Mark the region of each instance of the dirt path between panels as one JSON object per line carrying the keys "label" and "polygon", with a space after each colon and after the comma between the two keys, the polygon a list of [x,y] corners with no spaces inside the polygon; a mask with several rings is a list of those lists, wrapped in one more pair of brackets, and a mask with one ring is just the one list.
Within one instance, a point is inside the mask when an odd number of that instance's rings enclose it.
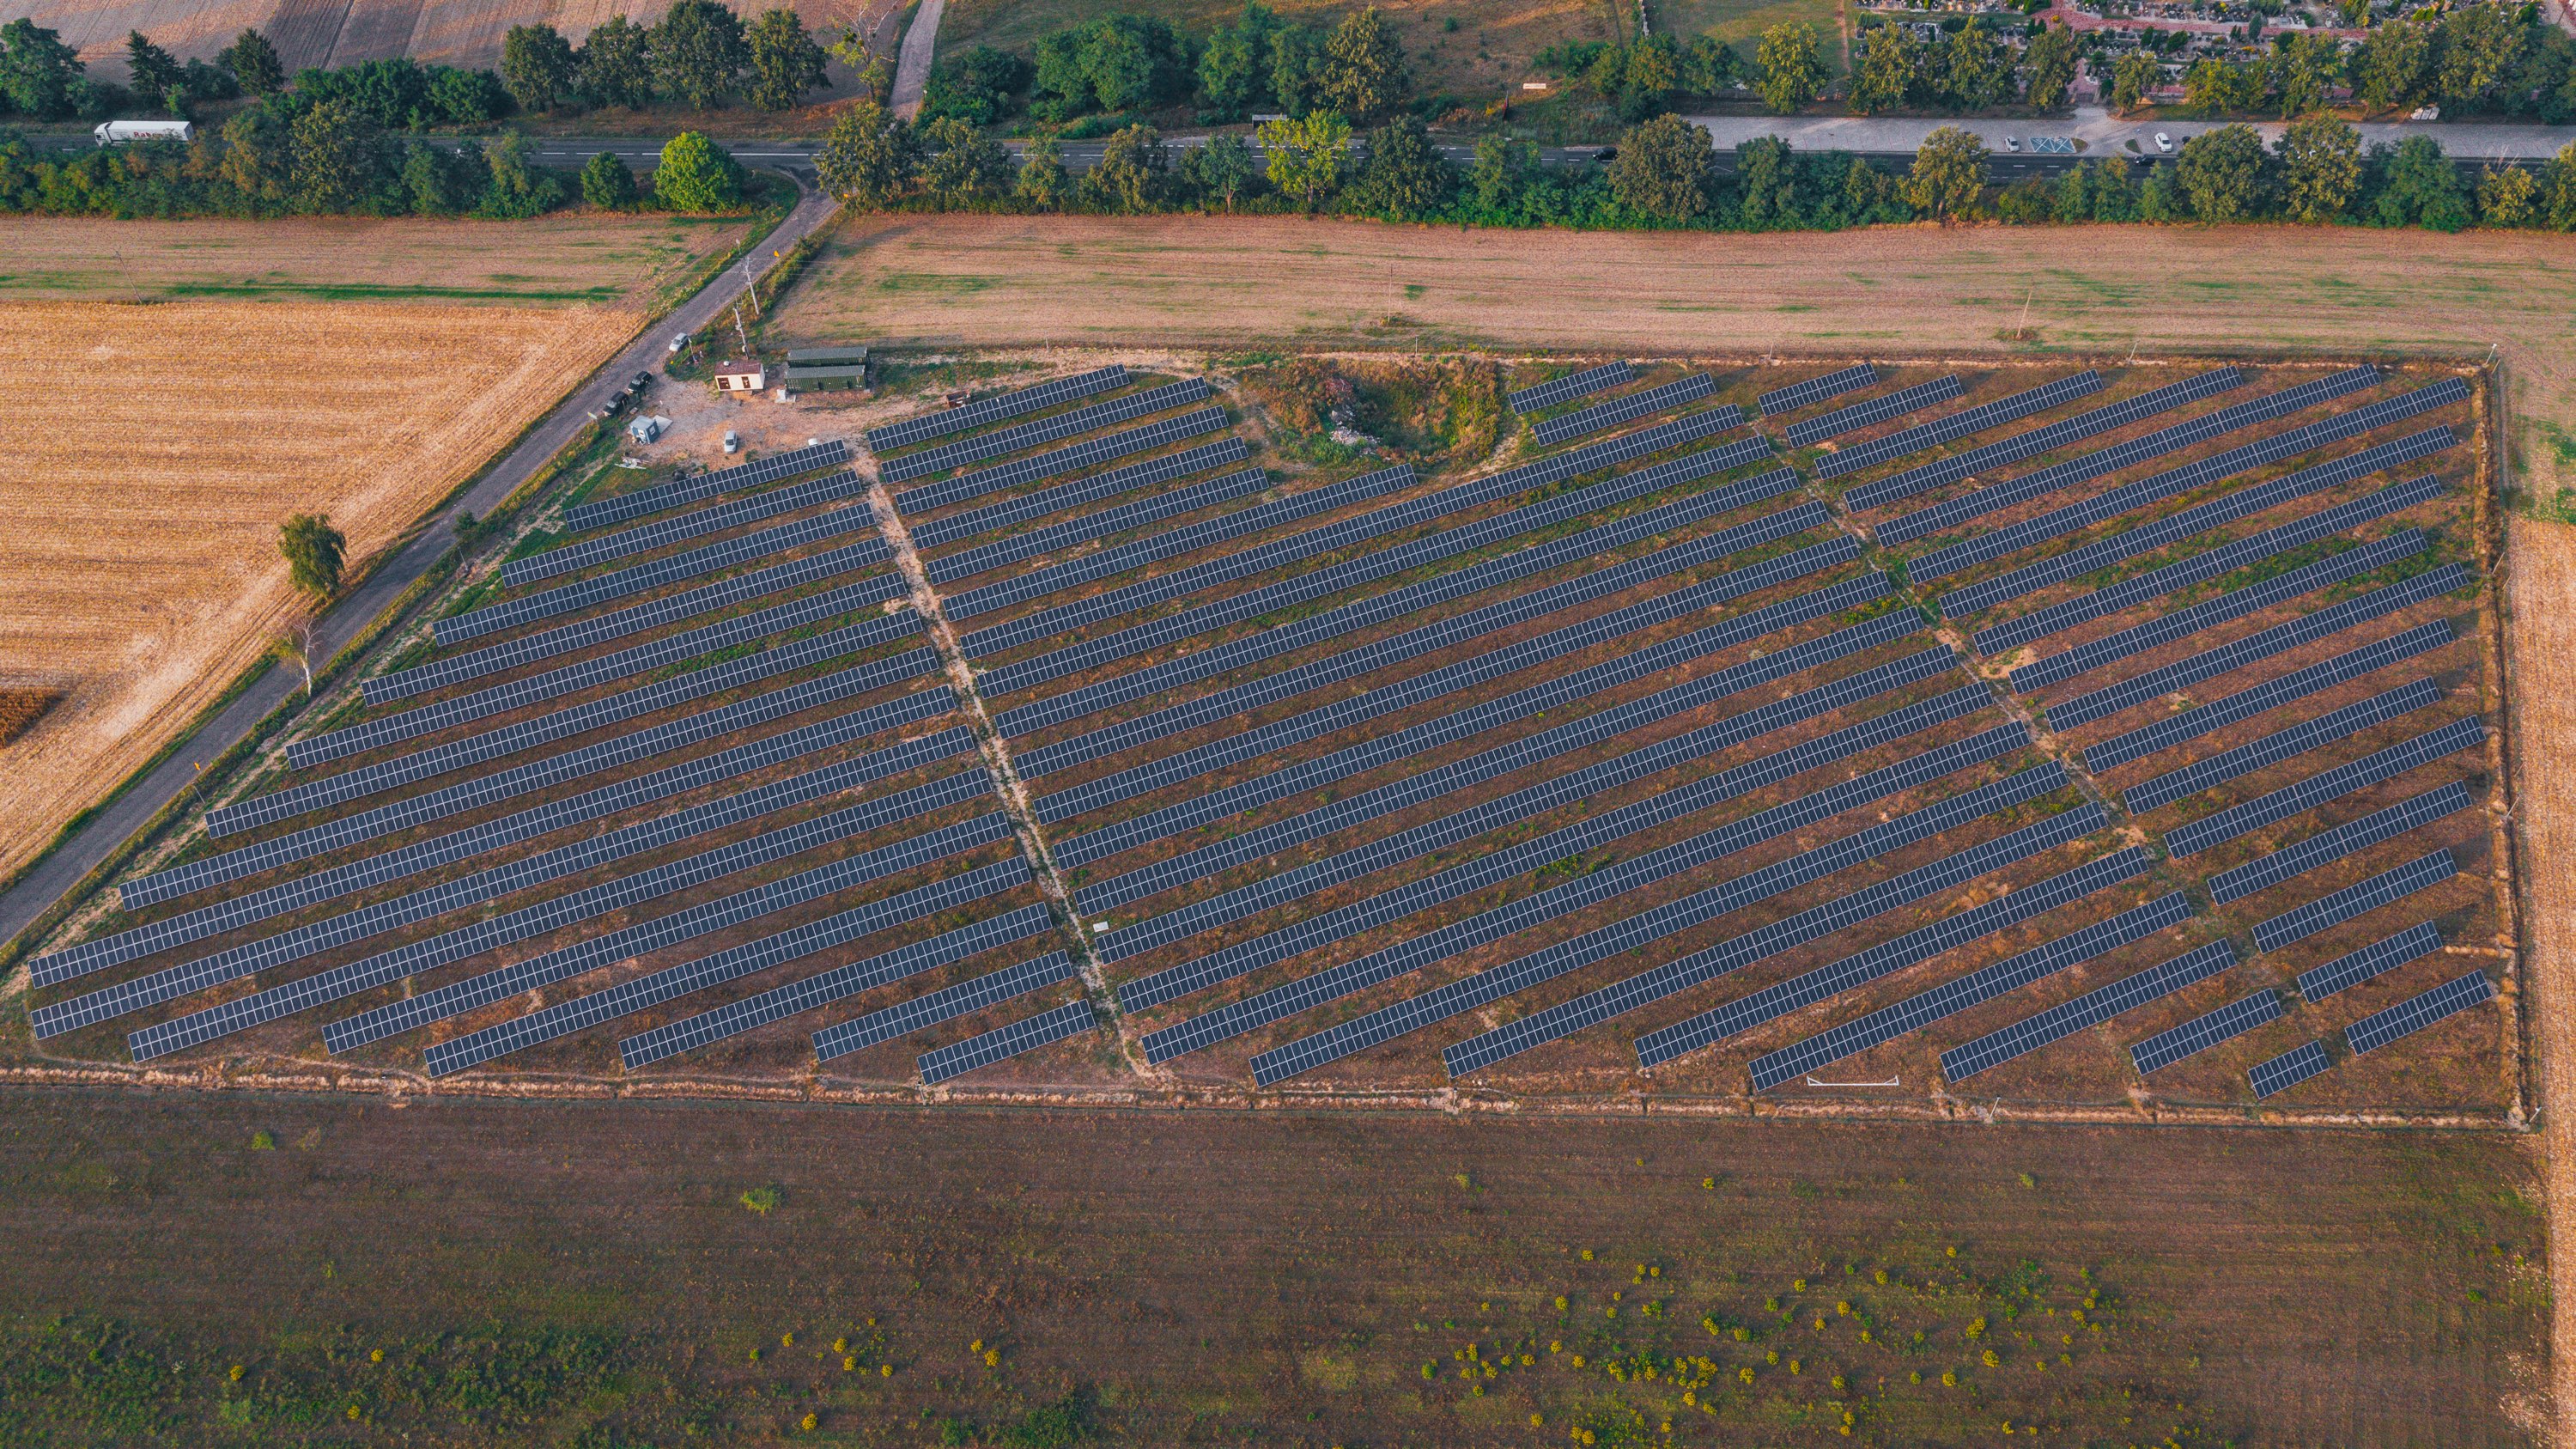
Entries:
{"label": "dirt path between panels", "polygon": [[2530,1027],[2538,1070],[2551,1224],[2553,1295],[2553,1391],[2559,1407],[2560,1443],[2576,1443],[2576,1063],[2569,1056],[2576,1044],[2576,890],[2576,785],[2569,780],[2569,762],[2576,757],[2576,528],[2515,520],[2507,570],[2511,688],[2518,705],[2517,770],[2524,861],[2527,970],[2534,1000]]}

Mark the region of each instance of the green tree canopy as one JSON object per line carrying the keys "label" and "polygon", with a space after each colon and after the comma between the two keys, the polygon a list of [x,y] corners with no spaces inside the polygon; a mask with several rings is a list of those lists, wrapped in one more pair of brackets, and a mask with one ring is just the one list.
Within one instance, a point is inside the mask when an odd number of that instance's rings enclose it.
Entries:
{"label": "green tree canopy", "polygon": [[2073,79],[2078,55],[2078,41],[2073,29],[2063,22],[2053,26],[2043,23],[2031,38],[2023,53],[2024,96],[2029,105],[2042,110],[2055,110],[2065,103]]}
{"label": "green tree canopy", "polygon": [[1427,215],[1445,207],[1456,189],[1456,170],[1441,157],[1421,120],[1408,115],[1396,118],[1370,133],[1367,161],[1348,200],[1360,210],[1391,219]]}
{"label": "green tree canopy", "polygon": [[2358,190],[2361,177],[2359,134],[2348,124],[2329,116],[2312,116],[2293,123],[2279,140],[2284,204],[2289,216],[2306,223],[2323,223],[2341,218]]}
{"label": "green tree canopy", "polygon": [[256,29],[244,28],[232,43],[217,55],[217,64],[234,76],[243,91],[253,96],[263,96],[277,91],[284,85],[285,77],[281,61],[271,42]]}
{"label": "green tree canopy", "polygon": [[733,87],[748,59],[742,23],[732,12],[711,0],[676,0],[648,35],[654,77],[662,91],[693,110],[718,106]]}
{"label": "green tree canopy", "polygon": [[2119,59],[2113,70],[2111,96],[2114,110],[2124,113],[2135,113],[2150,91],[2161,81],[2162,67],[2156,58],[2142,52],[2133,52]]}
{"label": "green tree canopy", "polygon": [[1878,114],[1902,104],[1916,84],[1920,47],[1908,32],[1896,25],[1881,25],[1868,30],[1862,43],[1860,62],[1853,75],[1848,98],[1853,108],[1863,114]]}
{"label": "green tree canopy", "polygon": [[1613,197],[1633,211],[1673,222],[1691,221],[1707,211],[1715,176],[1715,156],[1708,132],[1669,112],[1630,128],[1619,141],[1618,154],[1608,170]]}
{"label": "green tree canopy", "polygon": [[1146,214],[1156,209],[1164,194],[1167,166],[1158,131],[1149,126],[1138,124],[1123,128],[1109,137],[1099,161],[1080,178],[1079,190],[1085,201],[1099,210],[1118,214]]}
{"label": "green tree canopy", "polygon": [[1060,144],[1054,137],[1044,137],[1026,147],[1013,188],[1015,198],[1034,209],[1047,211],[1060,210],[1071,196],[1071,180],[1062,162]]}
{"label": "green tree canopy", "polygon": [[342,582],[345,553],[345,537],[331,525],[328,515],[300,513],[291,516],[281,527],[277,546],[289,565],[291,583],[294,587],[323,599],[337,592]]}
{"label": "green tree canopy", "polygon": [[2222,224],[2250,220],[2260,214],[2264,199],[2264,146],[2255,129],[2240,123],[2216,128],[2189,138],[2183,145],[2178,164],[2178,179],[2194,213],[2207,223]]}
{"label": "green tree canopy", "polygon": [[1345,18],[1324,44],[1320,83],[1323,101],[1355,121],[1374,119],[1401,103],[1409,90],[1410,80],[1400,43],[1382,12],[1373,4]]}
{"label": "green tree canopy", "polygon": [[1930,133],[1918,149],[1909,184],[1911,202],[1920,212],[1945,223],[1973,216],[1988,179],[1988,148],[1977,136],[1955,126],[1943,126]]}
{"label": "green tree canopy", "polygon": [[2412,224],[2452,233],[2468,225],[2471,218],[2467,196],[2457,170],[2434,138],[2421,134],[2406,137],[2392,152],[2383,149],[2375,158],[2381,175],[2372,208],[2376,221],[2389,226]]}
{"label": "green tree canopy", "polygon": [[617,13],[592,29],[579,52],[577,88],[592,104],[605,107],[640,108],[650,104],[655,96],[649,32]]}
{"label": "green tree canopy", "polygon": [[781,111],[800,105],[807,91],[826,84],[824,51],[809,34],[795,10],[782,7],[764,11],[746,32],[747,59],[750,72],[749,97],[758,109]]}
{"label": "green tree canopy", "polygon": [[1316,110],[1299,117],[1264,122],[1256,135],[1267,156],[1267,179],[1281,193],[1298,196],[1310,213],[1340,184],[1347,159],[1351,135],[1349,123],[1336,111]]}
{"label": "green tree canopy", "polygon": [[633,210],[639,202],[640,194],[633,172],[621,158],[609,152],[596,153],[584,166],[579,177],[581,195],[586,204],[601,210]]}
{"label": "green tree canopy", "polygon": [[865,210],[883,209],[903,197],[913,182],[919,147],[915,130],[872,99],[862,99],[840,113],[814,161],[823,185],[838,201]]}
{"label": "green tree canopy", "polygon": [[1777,114],[1791,113],[1820,93],[1827,77],[1817,30],[1806,22],[1784,22],[1768,28],[1761,37],[1756,54],[1756,90],[1767,108]]}
{"label": "green tree canopy", "polygon": [[125,43],[128,60],[129,88],[139,96],[156,98],[184,85],[184,69],[167,51],[152,42],[139,31],[130,31]]}
{"label": "green tree canopy", "polygon": [[373,190],[379,178],[381,150],[378,127],[351,103],[332,99],[307,108],[289,127],[290,171],[289,189],[296,208],[309,213],[329,214],[352,210]]}
{"label": "green tree canopy", "polygon": [[37,119],[56,119],[73,112],[77,85],[84,82],[84,67],[73,48],[62,43],[57,31],[36,26],[32,20],[23,17],[0,26],[0,96],[12,110]]}
{"label": "green tree canopy", "polygon": [[669,210],[689,212],[727,211],[742,203],[745,178],[741,167],[731,154],[701,131],[682,131],[663,147],[652,181],[657,202]]}
{"label": "green tree canopy", "polygon": [[928,156],[921,168],[923,187],[934,202],[944,209],[962,210],[989,205],[1009,193],[1016,173],[1010,155],[999,141],[988,138],[972,123],[957,117],[939,117],[919,129]]}
{"label": "green tree canopy", "polygon": [[499,76],[512,99],[523,111],[551,112],[571,99],[577,74],[574,52],[569,42],[549,24],[515,25],[505,35]]}
{"label": "green tree canopy", "polygon": [[1220,133],[1209,137],[1206,144],[1192,148],[1184,155],[1180,169],[1184,180],[1204,202],[1218,204],[1231,213],[1238,200],[1251,193],[1260,176],[1257,161],[1251,149],[1239,135]]}

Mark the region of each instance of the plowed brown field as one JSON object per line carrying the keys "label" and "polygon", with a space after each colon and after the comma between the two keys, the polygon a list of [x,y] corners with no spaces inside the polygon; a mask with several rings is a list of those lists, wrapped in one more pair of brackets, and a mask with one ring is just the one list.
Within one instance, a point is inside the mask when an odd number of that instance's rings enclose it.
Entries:
{"label": "plowed brown field", "polygon": [[0,754],[0,879],[17,870],[68,820],[149,758],[253,660],[295,604],[275,542],[278,523],[296,511],[324,511],[347,536],[352,565],[383,548],[632,335],[638,316],[616,309],[519,309],[290,303],[130,305],[63,303],[0,305],[0,389],[15,399],[0,423],[0,686],[59,688],[65,698]]}

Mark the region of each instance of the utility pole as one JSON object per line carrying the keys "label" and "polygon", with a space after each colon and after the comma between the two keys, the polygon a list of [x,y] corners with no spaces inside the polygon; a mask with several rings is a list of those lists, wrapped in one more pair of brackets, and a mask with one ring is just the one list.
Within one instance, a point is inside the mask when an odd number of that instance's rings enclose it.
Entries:
{"label": "utility pole", "polygon": [[747,355],[750,350],[748,346],[747,335],[741,315],[741,308],[738,302],[733,310],[733,314],[742,351]]}
{"label": "utility pole", "polygon": [[746,284],[746,291],[753,305],[755,320],[760,319],[760,309],[757,296],[756,283],[749,269],[750,256],[746,254],[741,262]]}

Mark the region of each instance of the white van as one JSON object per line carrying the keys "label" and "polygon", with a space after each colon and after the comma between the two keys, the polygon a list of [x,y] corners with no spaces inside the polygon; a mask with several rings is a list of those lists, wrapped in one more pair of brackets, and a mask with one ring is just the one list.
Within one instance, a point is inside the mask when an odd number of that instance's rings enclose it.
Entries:
{"label": "white van", "polygon": [[184,144],[194,141],[193,123],[183,120],[168,121],[112,121],[100,123],[93,132],[96,145],[100,147],[146,140],[175,140]]}

